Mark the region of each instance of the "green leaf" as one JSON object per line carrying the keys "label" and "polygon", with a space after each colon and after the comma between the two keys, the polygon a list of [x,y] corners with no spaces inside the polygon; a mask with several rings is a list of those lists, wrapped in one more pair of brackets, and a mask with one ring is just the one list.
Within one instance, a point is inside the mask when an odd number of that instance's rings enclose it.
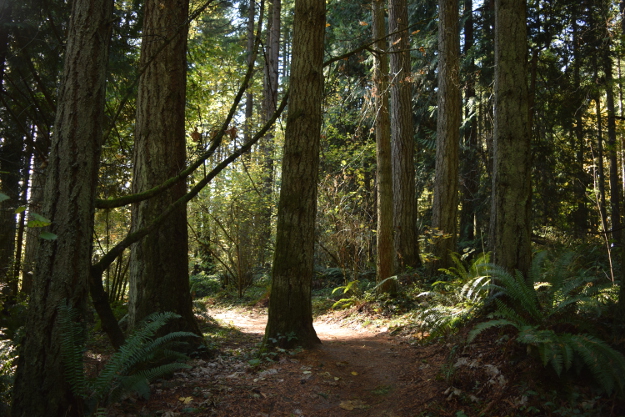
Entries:
{"label": "green leaf", "polygon": [[47,240],[55,240],[59,237],[55,234],[47,231],[43,231],[39,236],[41,238]]}
{"label": "green leaf", "polygon": [[9,196],[5,194],[0,192],[0,202],[10,199],[10,197]]}
{"label": "green leaf", "polygon": [[45,227],[50,225],[51,221],[40,215],[36,213],[32,213],[30,214],[33,219],[29,220],[27,224],[28,227],[34,227],[32,228],[41,227]]}
{"label": "green leaf", "polygon": [[25,206],[21,206],[16,209],[14,213],[17,214],[24,212],[26,209],[26,207]]}

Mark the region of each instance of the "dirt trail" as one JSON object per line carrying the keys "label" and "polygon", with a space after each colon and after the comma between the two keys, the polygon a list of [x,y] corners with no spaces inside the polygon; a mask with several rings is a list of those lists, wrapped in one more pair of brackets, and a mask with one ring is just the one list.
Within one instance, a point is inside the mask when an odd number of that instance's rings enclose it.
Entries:
{"label": "dirt trail", "polygon": [[150,400],[130,399],[109,411],[109,416],[121,417],[148,416],[176,417],[181,416],[275,417],[280,416],[382,416],[391,417],[427,415],[433,416],[454,415],[431,410],[431,399],[441,396],[446,387],[437,377],[446,353],[439,347],[413,347],[400,338],[391,336],[385,329],[367,329],[341,326],[340,322],[328,318],[317,320],[314,325],[322,343],[318,348],[302,351],[294,355],[282,354],[274,361],[263,360],[260,365],[253,366],[249,363],[264,333],[267,317],[265,311],[255,308],[211,309],[207,314],[222,328],[230,329],[220,348],[221,354],[210,360],[197,359],[191,362],[192,368],[176,374],[173,379],[154,384]]}
{"label": "dirt trail", "polygon": [[[380,331],[342,326],[338,323],[322,319],[313,323],[318,335],[322,341],[322,345],[271,365],[252,377],[250,386],[251,398],[243,399],[221,411],[215,409],[211,415],[308,416],[414,416],[423,411],[429,399],[446,389],[435,381],[443,355],[423,348],[415,349],[402,340],[389,335],[384,327]],[[243,332],[261,338],[266,324],[266,314],[258,310],[221,310],[208,313],[222,323],[235,326]]]}
{"label": "dirt trail", "polygon": [[[132,397],[108,409],[108,417],[158,416],[162,417],[195,416],[248,417],[308,416],[313,417],[367,416],[372,417],[409,417],[506,416],[529,415],[522,410],[534,410],[530,415],[554,415],[549,413],[537,414],[542,400],[537,396],[533,404],[521,382],[530,375],[539,376],[544,374],[543,368],[528,356],[516,355],[523,360],[511,362],[504,350],[515,348],[496,332],[451,355],[449,346],[440,344],[413,346],[401,337],[392,335],[385,329],[363,328],[357,325],[347,325],[329,315],[314,322],[317,333],[323,343],[315,349],[265,358],[258,365],[257,352],[266,324],[266,311],[255,308],[210,309],[205,323],[220,353],[211,359],[196,359],[190,362],[191,368],[175,374],[173,378],[152,384],[152,397],[148,401]],[[622,416],[623,405],[606,398],[597,408],[602,416]],[[586,403],[562,404],[572,410],[582,412]]]}

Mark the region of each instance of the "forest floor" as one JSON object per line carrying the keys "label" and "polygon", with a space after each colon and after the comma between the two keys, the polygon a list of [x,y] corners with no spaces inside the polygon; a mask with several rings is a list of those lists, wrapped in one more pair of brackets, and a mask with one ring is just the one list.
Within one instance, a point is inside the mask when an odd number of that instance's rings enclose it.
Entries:
{"label": "forest floor", "polygon": [[[414,337],[380,324],[368,324],[344,312],[331,312],[316,318],[314,325],[322,344],[314,349],[276,353],[258,357],[258,347],[263,335],[267,318],[266,309],[255,307],[221,307],[211,306],[204,315],[218,353],[212,359],[195,359],[188,363],[193,367],[175,374],[173,378],[154,383],[150,400],[130,398],[111,408],[108,415],[117,417],[144,416],[258,416],[263,417],[276,416],[453,416],[458,417],[477,416],[556,415],[621,416],[622,404],[590,395],[571,397],[571,401],[554,402],[549,394],[534,391],[532,382],[520,382],[532,374],[535,363],[525,360],[509,361],[512,344],[488,337],[467,347],[448,343],[423,343]],[[554,381],[552,385],[555,390],[562,381]],[[551,408],[539,405],[550,400]],[[540,387],[550,387],[548,381]]]}

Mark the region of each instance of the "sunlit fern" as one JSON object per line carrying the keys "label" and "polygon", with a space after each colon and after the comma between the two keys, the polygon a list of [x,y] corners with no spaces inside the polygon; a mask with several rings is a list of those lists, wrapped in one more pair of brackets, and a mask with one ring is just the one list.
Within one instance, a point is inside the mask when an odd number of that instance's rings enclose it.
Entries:
{"label": "sunlit fern", "polygon": [[447,269],[441,269],[450,279],[433,282],[431,291],[420,293],[419,297],[431,300],[432,307],[427,308],[417,315],[417,319],[421,324],[422,329],[432,336],[445,335],[452,332],[473,315],[477,308],[481,306],[483,301],[488,294],[488,287],[490,283],[490,278],[488,274],[489,261],[490,257],[489,253],[481,253],[466,267],[462,261],[460,256],[456,254],[450,255],[455,266]]}
{"label": "sunlit fern", "polygon": [[[108,361],[98,376],[94,378],[88,378],[85,373],[83,361],[84,345],[83,327],[79,322],[76,310],[64,303],[60,307],[59,321],[62,331],[61,350],[66,377],[75,395],[83,400],[86,416],[95,413],[102,407],[118,401],[125,394],[135,392],[147,399],[150,395],[150,381],[170,374],[179,369],[190,368],[186,364],[172,361],[183,360],[187,357],[172,349],[174,344],[184,338],[198,336],[189,332],[173,332],[160,337],[154,337],[158,330],[168,321],[180,317],[174,313],[155,313],[147,317],[139,328],[127,339],[125,343]],[[150,363],[158,359],[160,365],[150,367]],[[163,364],[162,359],[169,359],[168,363]]]}

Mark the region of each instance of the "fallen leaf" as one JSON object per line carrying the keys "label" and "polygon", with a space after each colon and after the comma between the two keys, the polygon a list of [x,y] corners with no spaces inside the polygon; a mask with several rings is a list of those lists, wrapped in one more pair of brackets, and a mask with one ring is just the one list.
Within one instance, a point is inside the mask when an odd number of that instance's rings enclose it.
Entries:
{"label": "fallen leaf", "polygon": [[187,405],[191,403],[193,399],[192,397],[180,397],[179,400],[180,401],[184,404]]}
{"label": "fallen leaf", "polygon": [[358,373],[354,371],[352,371],[351,374],[355,376],[359,374]]}
{"label": "fallen leaf", "polygon": [[355,409],[365,409],[369,407],[365,403],[360,400],[349,400],[347,401],[342,401],[339,406],[341,408],[346,410],[351,411]]}

